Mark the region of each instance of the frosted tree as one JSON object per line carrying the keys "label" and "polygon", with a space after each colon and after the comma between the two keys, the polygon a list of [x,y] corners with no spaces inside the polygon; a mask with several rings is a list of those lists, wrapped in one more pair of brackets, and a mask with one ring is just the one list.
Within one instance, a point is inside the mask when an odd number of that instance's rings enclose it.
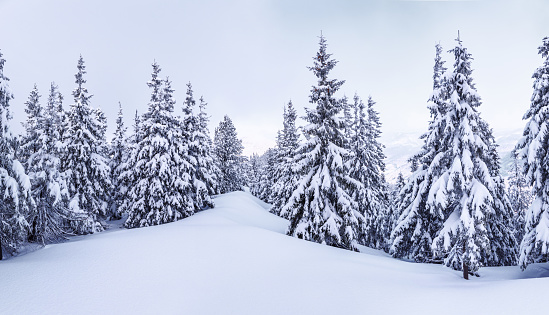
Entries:
{"label": "frosted tree", "polygon": [[290,101],[284,109],[283,129],[282,129],[278,143],[278,159],[276,164],[275,183],[273,187],[272,200],[273,205],[270,211],[287,219],[290,213],[280,211],[288,202],[292,194],[296,188],[300,179],[300,174],[294,168],[293,161],[297,153],[299,146],[299,137],[298,130],[295,123],[297,117],[297,113],[291,101]]}
{"label": "frosted tree", "polygon": [[353,180],[348,174],[344,161],[349,153],[345,148],[344,122],[338,115],[341,111],[343,106],[341,99],[336,98],[335,94],[344,82],[328,78],[329,73],[337,63],[326,50],[326,39],[321,35],[319,44],[320,48],[314,59],[314,64],[310,69],[318,79],[317,85],[312,87],[309,102],[315,107],[306,109],[306,114],[304,118],[308,123],[303,129],[306,140],[300,148],[294,160],[296,167],[296,171],[302,174],[300,181],[287,204],[283,207],[282,212],[288,212],[290,223],[286,234],[299,238],[346,249],[356,249],[358,233],[357,204],[348,193],[347,188]]}
{"label": "frosted tree", "polygon": [[168,79],[163,80],[159,78],[160,66],[154,61],[151,79],[147,84],[151,90],[151,96],[146,113],[140,118],[136,138],[136,142],[132,147],[127,163],[128,167],[120,176],[120,180],[125,183],[129,189],[121,209],[129,214],[125,224],[126,228],[132,228],[156,225],[172,222],[194,214],[194,206],[192,198],[192,179],[189,172],[193,166],[189,160],[188,151],[188,145],[182,134],[182,128],[180,119],[174,115],[174,107],[173,90]]}
{"label": "frosted tree", "polygon": [[349,174],[353,179],[361,184],[357,189],[351,189],[352,198],[358,203],[358,208],[364,220],[360,222],[360,233],[359,240],[362,244],[375,248],[384,248],[389,231],[387,225],[387,214],[388,198],[385,180],[383,173],[385,169],[383,147],[378,139],[381,133],[380,129],[381,125],[378,114],[374,109],[375,101],[370,97],[366,106],[357,94],[353,97],[353,103],[348,106],[350,109],[352,118],[347,118],[348,149],[353,153],[348,162]]}
{"label": "frosted tree", "polygon": [[253,153],[248,160],[249,162],[248,173],[250,193],[255,196],[258,196],[260,192],[260,180],[262,163],[261,159],[257,153]]}
{"label": "frosted tree", "polygon": [[241,174],[239,174],[240,163],[242,162],[242,154],[243,148],[242,141],[237,138],[237,133],[231,119],[226,114],[223,120],[215,130],[214,143],[214,154],[219,170],[218,187],[219,193],[225,193],[233,191],[241,190],[244,183]]}
{"label": "frosted tree", "polygon": [[549,187],[547,183],[549,179],[549,163],[548,159],[549,149],[549,134],[548,130],[549,114],[549,37],[544,37],[542,45],[538,48],[538,52],[544,59],[543,63],[533,74],[534,81],[530,107],[522,118],[527,121],[522,137],[516,148],[524,164],[524,171],[527,180],[532,187],[532,192],[534,196],[534,200],[525,215],[525,233],[520,246],[519,264],[523,270],[531,263],[549,261]]}
{"label": "frosted tree", "polygon": [[[434,89],[429,106],[432,116],[428,132],[423,136],[424,144],[419,154],[415,156],[417,168],[402,191],[404,195],[399,210],[401,214],[392,235],[391,251],[394,256],[411,258],[417,261],[434,261],[442,259],[445,265],[464,272],[464,278],[477,271],[479,267],[489,265],[510,265],[516,262],[516,242],[510,229],[511,209],[500,175],[495,142],[487,123],[480,118],[478,111],[481,101],[472,79],[471,57],[458,37],[456,47],[452,50],[455,60],[453,71],[446,71],[443,76],[434,75]],[[435,75],[442,66],[438,57],[440,53],[438,48],[435,63]]]}
{"label": "frosted tree", "polygon": [[259,183],[259,190],[256,196],[267,203],[273,202],[272,195],[273,191],[273,187],[275,183],[276,178],[276,168],[278,161],[278,153],[276,148],[270,148],[261,156],[262,162],[260,170]]}
{"label": "frosted tree", "polygon": [[206,111],[207,104],[202,96],[201,96],[199,100],[198,129],[195,135],[195,139],[199,144],[199,156],[202,158],[198,160],[197,178],[205,185],[207,193],[211,196],[218,193],[218,179],[220,171],[215,162],[213,149],[213,145],[208,126],[209,121],[209,117]]}
{"label": "frosted tree", "polygon": [[109,150],[109,166],[111,173],[111,179],[113,187],[113,193],[111,194],[110,207],[111,219],[117,220],[121,218],[121,214],[119,210],[125,197],[124,195],[128,188],[123,184],[125,183],[119,180],[120,174],[126,169],[126,163],[128,147],[126,132],[127,128],[124,126],[123,117],[122,106],[119,102],[119,109],[116,121],[116,129]]}
{"label": "frosted tree", "polygon": [[9,110],[9,103],[13,98],[8,82],[9,80],[4,74],[4,67],[5,61],[0,51],[0,192],[2,190],[0,206],[0,260],[2,259],[4,250],[11,254],[15,252],[19,245],[26,237],[29,226],[27,220],[27,216],[33,205],[33,202],[30,191],[30,179],[26,174],[23,166],[15,157],[14,139],[9,126],[9,120],[11,117]]}
{"label": "frosted tree", "polygon": [[62,160],[62,171],[67,175],[66,179],[70,196],[70,208],[73,213],[79,213],[86,216],[85,220],[72,221],[72,225],[76,233],[81,234],[92,233],[103,230],[102,220],[106,219],[108,208],[109,192],[112,191],[112,184],[110,180],[110,170],[108,164],[108,160],[105,155],[106,151],[105,132],[106,128],[104,117],[101,111],[90,106],[91,96],[86,89],[84,75],[86,74],[84,60],[80,57],[77,67],[78,71],[75,76],[77,87],[73,92],[74,102],[70,107],[67,117],[67,129],[63,134],[65,151]]}
{"label": "frosted tree", "polygon": [[36,83],[33,89],[30,93],[28,99],[25,103],[25,113],[27,114],[27,118],[23,125],[26,132],[21,141],[19,148],[19,156],[23,163],[26,169],[28,169],[28,165],[27,163],[29,156],[38,151],[39,147],[38,135],[39,121],[42,114],[42,108],[39,100],[41,96],[39,93]]}
{"label": "frosted tree", "polygon": [[518,242],[523,239],[525,227],[525,214],[532,202],[533,198],[530,187],[525,175],[524,175],[521,161],[517,151],[513,150],[511,153],[512,163],[510,173],[508,179],[508,195],[513,211],[513,218],[515,237]]}
{"label": "frosted tree", "polygon": [[[31,179],[32,187],[32,195],[36,205],[29,219],[30,227],[30,239],[42,244],[51,243],[63,238],[65,234],[70,233],[66,229],[67,222],[85,220],[85,216],[70,212],[68,207],[69,197],[65,174],[61,172],[61,156],[64,151],[59,132],[61,121],[59,110],[59,98],[57,87],[52,83],[46,107],[37,106],[36,115],[29,115],[26,125],[27,132],[24,138],[28,143],[24,146],[35,148],[30,153],[27,163],[27,171]],[[34,123],[34,117],[37,117],[34,129],[28,129]]]}
{"label": "frosted tree", "polygon": [[[208,118],[193,113],[197,102],[194,99],[192,87],[190,81],[187,85],[186,97],[183,108],[183,124],[182,131],[188,143],[190,160],[193,165],[190,175],[192,179],[193,189],[193,199],[196,212],[207,207],[213,207],[214,205],[211,195],[214,194],[215,180],[215,173],[213,159],[211,156],[211,146],[204,120]],[[201,114],[205,107],[205,104],[201,98]]]}

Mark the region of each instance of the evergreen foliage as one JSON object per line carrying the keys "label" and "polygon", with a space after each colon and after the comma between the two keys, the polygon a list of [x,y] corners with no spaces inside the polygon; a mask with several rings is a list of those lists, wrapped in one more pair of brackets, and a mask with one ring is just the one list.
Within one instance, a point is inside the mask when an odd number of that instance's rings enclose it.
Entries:
{"label": "evergreen foliage", "polygon": [[74,102],[70,107],[67,119],[67,129],[63,135],[65,151],[62,160],[62,170],[66,175],[67,184],[71,200],[69,204],[72,212],[78,214],[86,216],[85,220],[72,221],[72,226],[77,234],[85,234],[103,230],[102,220],[107,217],[109,194],[112,190],[112,185],[110,179],[110,171],[106,156],[107,148],[105,139],[106,121],[102,112],[98,109],[93,109],[90,105],[91,96],[84,85],[86,81],[83,74],[86,74],[84,60],[80,57],[77,67],[78,71],[75,76],[77,87],[73,92]]}
{"label": "evergreen foliage", "polygon": [[296,169],[302,175],[298,185],[287,204],[281,210],[288,213],[290,223],[286,234],[300,238],[342,248],[355,250],[358,236],[358,216],[357,205],[348,192],[348,188],[354,184],[359,185],[348,174],[344,162],[350,153],[345,149],[344,122],[338,115],[343,108],[343,101],[334,96],[344,82],[328,78],[329,73],[337,63],[326,50],[326,39],[321,34],[319,43],[320,49],[314,58],[314,66],[309,68],[318,79],[318,84],[312,88],[309,102],[315,107],[307,110],[304,118],[309,124],[303,128],[306,141],[299,149],[294,161]]}
{"label": "evergreen foliage", "polygon": [[27,235],[29,226],[27,217],[33,205],[30,189],[31,189],[30,179],[26,174],[23,166],[19,161],[15,159],[15,140],[11,132],[9,125],[9,121],[11,117],[9,110],[9,104],[13,97],[8,84],[9,79],[4,74],[4,69],[5,59],[0,51],[0,191],[2,191],[0,205],[0,261],[3,256],[3,251],[13,254],[24,240]]}
{"label": "evergreen foliage", "polygon": [[549,179],[549,133],[548,129],[549,115],[549,37],[544,37],[542,45],[538,48],[538,52],[544,59],[543,63],[533,74],[534,81],[530,107],[522,118],[527,121],[522,137],[516,148],[524,164],[524,171],[527,181],[532,187],[532,192],[534,196],[534,200],[525,215],[525,233],[520,246],[519,264],[523,270],[531,263],[549,261],[549,188],[547,184]]}
{"label": "evergreen foliage", "polygon": [[510,227],[511,207],[504,190],[503,181],[499,175],[499,165],[494,137],[487,123],[480,118],[478,111],[481,101],[472,80],[471,56],[458,37],[456,47],[451,51],[455,58],[454,68],[442,75],[443,67],[438,46],[435,62],[434,89],[429,106],[432,119],[427,133],[423,136],[424,144],[419,154],[414,157],[417,167],[401,192],[402,196],[398,210],[401,214],[392,234],[391,253],[397,257],[404,257],[427,262],[443,260],[445,265],[460,270],[465,266],[472,272],[476,272],[480,266],[511,265],[516,262],[515,241]]}
{"label": "evergreen foliage", "polygon": [[193,112],[196,105],[193,94],[192,86],[190,82],[187,85],[186,97],[183,108],[183,130],[184,135],[187,139],[189,159],[193,166],[190,170],[190,175],[192,179],[192,198],[194,203],[195,211],[199,211],[205,208],[214,206],[211,196],[215,190],[215,172],[213,160],[210,151],[210,141],[207,132],[207,117],[204,112],[205,104],[201,97],[200,113],[197,117]]}
{"label": "evergreen foliage", "polygon": [[223,120],[215,130],[214,143],[214,153],[216,162],[219,169],[218,188],[218,192],[222,194],[228,192],[242,190],[244,183],[244,178],[239,172],[243,158],[242,157],[243,146],[241,140],[237,138],[237,133],[231,119],[226,114]]}
{"label": "evergreen foliage", "polygon": [[128,145],[126,135],[127,128],[124,126],[123,117],[122,106],[119,102],[119,109],[116,121],[116,129],[109,150],[109,166],[111,173],[110,175],[113,187],[113,193],[111,194],[110,209],[111,219],[116,220],[121,219],[122,215],[119,210],[123,202],[127,188],[124,184],[124,182],[119,180],[120,175],[125,169],[126,165],[125,163],[127,159]]}
{"label": "evergreen foliage", "polygon": [[271,212],[285,218],[289,218],[289,213],[281,211],[288,202],[297,186],[300,179],[300,175],[295,169],[293,162],[299,147],[299,135],[295,122],[297,118],[297,113],[291,101],[290,101],[284,109],[284,113],[283,128],[279,138],[277,151],[278,155],[276,163],[275,176],[275,182],[272,189],[271,199],[273,204]]}
{"label": "evergreen foliage", "polygon": [[194,206],[192,198],[192,179],[189,174],[193,166],[188,155],[188,139],[183,137],[181,122],[174,114],[175,101],[172,94],[171,82],[167,79],[163,80],[159,79],[160,67],[156,62],[152,64],[153,70],[151,79],[147,84],[151,90],[151,96],[148,106],[148,111],[140,118],[136,138],[127,162],[127,168],[122,173],[119,179],[129,187],[121,210],[129,213],[125,224],[126,228],[132,228],[163,224],[181,219],[194,214]]}

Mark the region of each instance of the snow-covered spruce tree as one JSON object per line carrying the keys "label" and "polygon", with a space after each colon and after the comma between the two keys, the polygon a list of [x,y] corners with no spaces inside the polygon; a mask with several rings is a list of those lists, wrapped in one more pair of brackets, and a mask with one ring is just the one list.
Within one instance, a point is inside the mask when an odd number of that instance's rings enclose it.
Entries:
{"label": "snow-covered spruce tree", "polygon": [[512,163],[510,173],[508,179],[508,195],[513,211],[513,222],[515,238],[518,242],[523,239],[525,228],[525,215],[533,200],[533,196],[528,182],[523,172],[523,169],[521,161],[517,151],[513,150],[511,153]]}
{"label": "snow-covered spruce tree", "polygon": [[209,143],[207,137],[203,130],[204,126],[201,123],[201,118],[193,113],[196,103],[194,99],[192,87],[190,81],[187,85],[186,98],[183,106],[182,129],[183,135],[187,138],[189,158],[193,166],[190,170],[190,174],[193,186],[192,193],[192,197],[195,207],[195,211],[199,211],[205,208],[214,206],[211,196],[213,177],[213,160],[210,154]]}
{"label": "snow-covered spruce tree", "polygon": [[249,163],[248,172],[248,182],[251,195],[257,196],[260,192],[260,184],[259,186],[260,180],[262,163],[261,159],[258,154],[254,153],[248,159]]}
{"label": "snow-covered spruce tree", "polygon": [[543,63],[533,74],[534,81],[530,107],[523,117],[527,122],[521,139],[516,148],[524,163],[524,172],[528,181],[532,188],[534,199],[525,216],[525,234],[520,245],[519,264],[523,270],[531,263],[549,261],[549,187],[548,183],[549,179],[549,98],[549,37],[544,37],[542,45],[538,48],[538,52],[544,59]]}
{"label": "snow-covered spruce tree", "polygon": [[387,187],[384,176],[385,167],[383,150],[384,146],[379,142],[381,123],[377,112],[374,108],[375,103],[370,96],[366,107],[356,94],[353,102],[354,112],[354,121],[351,128],[350,149],[353,155],[349,162],[349,168],[351,177],[362,184],[361,188],[353,191],[354,196],[359,205],[359,211],[363,214],[366,226],[360,230],[364,233],[359,237],[362,244],[375,248],[385,249],[390,232],[387,225],[388,215],[388,198]]}
{"label": "snow-covered spruce tree", "polygon": [[[29,219],[31,227],[30,239],[39,243],[44,244],[57,241],[67,235],[66,224],[72,220],[82,220],[86,218],[71,213],[68,209],[69,195],[64,173],[60,172],[61,164],[60,156],[64,150],[59,132],[61,120],[59,109],[59,98],[57,87],[52,83],[46,106],[37,111],[36,129],[30,130],[31,123],[27,123],[27,133],[24,140],[34,139],[33,142],[27,142],[27,146],[35,148],[27,160],[27,169],[32,185],[32,195],[36,206]],[[30,114],[28,119],[32,121]]]}
{"label": "snow-covered spruce tree", "polygon": [[198,129],[195,134],[195,138],[199,145],[199,156],[202,158],[198,160],[197,178],[204,184],[209,195],[212,196],[218,193],[217,183],[220,171],[215,162],[213,150],[213,145],[208,126],[209,121],[209,117],[206,111],[207,104],[202,96],[201,96],[199,100]]}
{"label": "snow-covered spruce tree", "polygon": [[243,185],[243,178],[239,173],[239,169],[242,158],[243,145],[241,140],[237,138],[237,132],[230,118],[226,114],[223,120],[215,130],[214,143],[214,154],[217,165],[219,169],[218,188],[218,192],[222,194],[233,191],[241,190]]}
{"label": "snow-covered spruce tree", "polygon": [[[416,158],[418,167],[402,191],[405,195],[399,209],[401,214],[392,235],[393,241],[391,251],[396,257],[407,257],[420,261],[433,261],[443,259],[445,265],[465,272],[476,272],[480,266],[505,265],[515,264],[516,258],[515,248],[516,244],[510,225],[511,209],[500,174],[495,142],[487,123],[481,119],[477,110],[481,102],[472,80],[471,57],[458,37],[456,47],[452,50],[455,60],[453,71],[447,71],[438,81],[435,75],[434,90],[430,103],[432,118],[428,132],[423,136],[424,146]],[[437,57],[435,64],[435,73],[443,67]]]}
{"label": "snow-covered spruce tree", "polygon": [[127,190],[123,182],[119,180],[120,175],[124,170],[126,165],[125,164],[127,158],[128,146],[126,135],[127,128],[124,126],[123,117],[122,106],[119,102],[119,109],[116,122],[116,129],[109,148],[109,166],[111,173],[111,180],[113,187],[113,192],[111,195],[109,206],[110,208],[111,220],[116,220],[121,219],[122,215],[119,211]]}
{"label": "snow-covered spruce tree", "polygon": [[39,100],[41,96],[39,93],[36,83],[33,89],[30,93],[28,99],[25,103],[25,111],[27,115],[27,120],[22,124],[26,131],[22,138],[18,149],[19,151],[18,157],[22,160],[24,166],[28,171],[28,166],[27,161],[32,154],[38,151],[39,145],[38,136],[39,120],[42,114],[42,108]]}
{"label": "snow-covered spruce tree", "polygon": [[320,48],[314,59],[314,66],[309,68],[318,79],[318,84],[312,88],[309,102],[315,107],[311,109],[306,108],[306,114],[304,118],[309,124],[303,128],[306,140],[300,147],[294,160],[296,171],[303,175],[296,189],[282,211],[289,213],[290,224],[287,231],[288,235],[332,246],[348,249],[355,250],[359,233],[357,216],[360,216],[356,203],[349,194],[347,190],[354,181],[348,174],[344,161],[349,153],[344,147],[345,139],[343,132],[344,122],[338,115],[342,109],[342,101],[334,96],[344,82],[328,78],[329,73],[337,63],[326,50],[326,39],[321,35],[319,44]]}
{"label": "snow-covered spruce tree", "polygon": [[284,109],[284,114],[283,127],[280,138],[278,142],[278,158],[276,166],[275,177],[276,180],[272,190],[272,195],[271,197],[273,205],[270,211],[273,213],[288,219],[289,213],[281,211],[288,202],[292,194],[296,189],[301,176],[294,168],[293,159],[295,158],[299,144],[299,134],[295,122],[297,117],[297,113],[291,101],[290,101]]}
{"label": "snow-covered spruce tree", "polygon": [[153,67],[152,78],[147,84],[151,90],[151,95],[147,112],[142,115],[139,124],[136,138],[137,142],[133,145],[127,162],[128,168],[120,175],[120,180],[127,184],[129,189],[121,209],[129,214],[125,224],[126,228],[132,228],[156,225],[172,222],[194,214],[194,207],[192,197],[192,180],[189,174],[192,167],[187,154],[188,150],[188,145],[182,134],[181,121],[174,114],[174,105],[173,92],[170,80],[160,80],[159,75],[161,68],[155,61]]}
{"label": "snow-covered spruce tree", "polygon": [[3,73],[5,61],[0,51],[0,191],[2,191],[0,203],[0,260],[2,259],[4,250],[11,254],[17,250],[18,246],[26,238],[29,225],[26,218],[33,205],[33,202],[30,191],[30,179],[26,174],[24,168],[20,162],[14,158],[15,154],[15,150],[14,146],[15,140],[11,132],[9,125],[9,120],[11,116],[9,112],[9,103],[13,98],[8,82],[9,80]]}
{"label": "snow-covered spruce tree", "polygon": [[76,234],[92,233],[103,230],[102,220],[107,217],[109,194],[112,190],[112,184],[110,180],[110,171],[106,157],[105,126],[104,116],[100,110],[90,108],[90,96],[84,85],[87,81],[83,78],[86,73],[84,61],[80,55],[77,67],[78,71],[75,76],[77,87],[73,92],[74,102],[70,107],[67,117],[67,129],[63,134],[65,151],[62,160],[62,172],[65,172],[70,198],[70,209],[72,213],[86,215],[86,220],[77,220],[70,222]]}
{"label": "snow-covered spruce tree", "polygon": [[261,157],[262,162],[261,164],[259,180],[259,190],[256,196],[260,199],[268,203],[273,202],[272,195],[273,191],[273,187],[275,183],[276,177],[276,168],[278,161],[278,150],[274,148],[269,148]]}

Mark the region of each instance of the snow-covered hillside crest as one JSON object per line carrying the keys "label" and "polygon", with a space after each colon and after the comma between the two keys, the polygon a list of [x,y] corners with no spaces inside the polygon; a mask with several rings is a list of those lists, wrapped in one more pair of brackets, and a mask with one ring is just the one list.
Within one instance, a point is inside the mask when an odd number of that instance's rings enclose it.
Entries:
{"label": "snow-covered hillside crest", "polygon": [[412,175],[401,192],[400,203],[397,211],[401,214],[392,235],[391,253],[397,257],[406,257],[421,261],[436,261],[442,259],[445,265],[459,270],[466,268],[475,273],[481,266],[514,264],[516,260],[515,246],[516,242],[510,228],[511,208],[506,195],[503,181],[499,175],[499,159],[494,138],[488,125],[479,115],[477,109],[481,102],[472,80],[471,57],[458,37],[456,46],[452,51],[456,60],[452,68],[439,75],[445,70],[439,58],[440,50],[437,45],[437,56],[435,60],[434,91],[429,104],[432,120],[427,133],[423,136],[424,144],[420,153],[412,158]]}

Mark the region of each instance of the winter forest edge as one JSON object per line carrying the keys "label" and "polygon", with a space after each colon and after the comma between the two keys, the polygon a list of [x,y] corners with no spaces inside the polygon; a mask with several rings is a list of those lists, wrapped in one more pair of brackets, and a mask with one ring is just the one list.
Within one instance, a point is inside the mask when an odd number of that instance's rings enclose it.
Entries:
{"label": "winter forest edge", "polygon": [[9,78],[3,72],[5,61],[0,52],[0,187],[3,192],[0,210],[0,259],[24,254],[33,243],[37,247],[65,241],[70,236],[97,233],[108,228],[108,221],[124,219],[124,228],[138,228],[173,222],[215,206],[215,195],[244,189],[271,205],[270,212],[288,220],[287,235],[352,251],[364,246],[385,251],[394,257],[422,263],[438,263],[463,272],[464,277],[477,274],[480,267],[519,265],[524,271],[530,263],[549,262],[549,200],[547,152],[549,148],[548,116],[549,96],[549,37],[544,38],[538,52],[544,63],[535,71],[531,103],[523,118],[526,123],[522,137],[513,151],[513,162],[509,177],[504,179],[500,171],[500,159],[492,129],[480,115],[481,97],[477,92],[473,78],[472,57],[458,35],[455,47],[448,52],[454,59],[446,64],[441,45],[435,47],[432,92],[426,103],[431,118],[422,139],[422,148],[408,160],[411,173],[406,179],[401,172],[393,185],[385,179],[384,145],[379,141],[382,125],[372,96],[364,100],[356,93],[351,99],[337,94],[344,81],[330,77],[330,72],[339,62],[328,52],[326,39],[321,34],[318,50],[309,69],[318,81],[311,88],[303,126],[296,126],[297,112],[291,100],[284,108],[283,125],[276,137],[276,146],[261,155],[244,156],[242,143],[230,118],[225,116],[211,136],[208,127],[207,103],[203,97],[195,98],[191,83],[187,84],[185,101],[178,107],[173,95],[172,81],[161,75],[162,68],[155,61],[147,85],[151,93],[146,113],[137,113],[129,136],[122,119],[123,109],[120,104],[115,134],[109,143],[106,133],[106,117],[100,109],[92,107],[92,96],[86,89],[86,65],[81,55],[78,61],[72,100],[67,110],[56,83],[52,83],[44,101],[36,84],[25,103],[24,135],[13,135],[11,129]]}

